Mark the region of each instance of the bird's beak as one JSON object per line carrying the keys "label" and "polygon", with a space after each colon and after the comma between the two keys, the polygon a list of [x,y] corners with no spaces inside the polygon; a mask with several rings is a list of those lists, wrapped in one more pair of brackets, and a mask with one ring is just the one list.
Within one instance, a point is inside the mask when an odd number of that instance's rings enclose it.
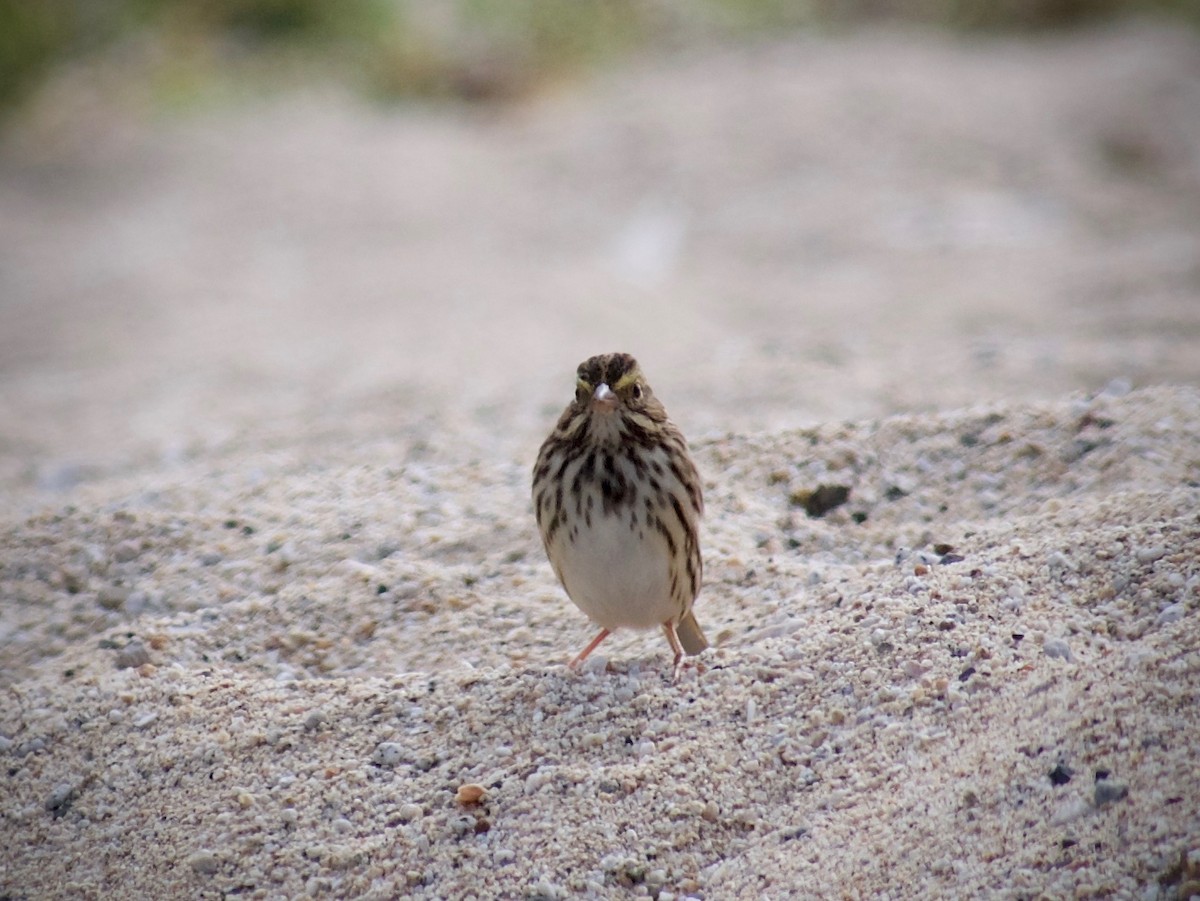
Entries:
{"label": "bird's beak", "polygon": [[601,409],[610,410],[614,409],[617,405],[617,396],[609,387],[606,383],[601,383],[596,388],[593,394],[592,405]]}

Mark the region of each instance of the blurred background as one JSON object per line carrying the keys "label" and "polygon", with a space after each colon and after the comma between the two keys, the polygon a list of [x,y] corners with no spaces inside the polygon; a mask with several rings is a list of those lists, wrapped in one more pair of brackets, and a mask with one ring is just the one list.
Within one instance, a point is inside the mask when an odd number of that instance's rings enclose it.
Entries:
{"label": "blurred background", "polygon": [[252,446],[336,445],[404,433],[441,448],[529,457],[571,390],[574,366],[589,353],[621,349],[634,353],[686,432],[699,436],[1168,382],[1200,382],[1200,5],[1192,0],[496,0],[0,0],[0,498],[47,497],[99,476]]}

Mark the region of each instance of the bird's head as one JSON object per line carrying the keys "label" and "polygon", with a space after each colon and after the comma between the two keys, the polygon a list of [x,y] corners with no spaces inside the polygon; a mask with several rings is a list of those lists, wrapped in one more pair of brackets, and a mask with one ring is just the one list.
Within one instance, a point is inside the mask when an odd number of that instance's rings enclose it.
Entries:
{"label": "bird's head", "polygon": [[592,357],[580,364],[577,371],[575,403],[580,410],[600,414],[609,414],[617,411],[634,412],[645,412],[658,405],[634,357],[625,353],[610,353]]}

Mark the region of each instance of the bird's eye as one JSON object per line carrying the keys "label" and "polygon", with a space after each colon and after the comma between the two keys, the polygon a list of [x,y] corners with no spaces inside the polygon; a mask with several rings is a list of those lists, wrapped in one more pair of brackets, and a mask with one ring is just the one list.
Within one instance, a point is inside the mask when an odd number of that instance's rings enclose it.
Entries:
{"label": "bird's eye", "polygon": [[631,392],[633,400],[639,400],[642,398],[643,392],[642,386],[638,383],[635,383],[632,388],[632,392]]}

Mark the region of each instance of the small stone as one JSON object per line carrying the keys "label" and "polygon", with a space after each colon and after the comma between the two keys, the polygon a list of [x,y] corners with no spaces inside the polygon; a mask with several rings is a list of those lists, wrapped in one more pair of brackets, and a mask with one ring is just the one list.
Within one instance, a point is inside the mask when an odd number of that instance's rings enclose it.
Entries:
{"label": "small stone", "polygon": [[37,737],[24,742],[17,747],[16,753],[19,758],[45,750],[47,745],[45,739],[41,737]]}
{"label": "small stone", "polygon": [[304,722],[304,729],[311,732],[318,730],[325,721],[325,714],[320,710],[313,710],[306,718]]}
{"label": "small stone", "polygon": [[79,786],[71,783],[61,783],[54,788],[44,802],[44,808],[56,818],[60,817],[67,812],[77,795]]}
{"label": "small stone", "polygon": [[474,833],[476,822],[473,816],[456,816],[450,822],[449,826],[451,833],[460,838]]}
{"label": "small stone", "polygon": [[219,859],[212,851],[206,850],[201,850],[191,855],[188,859],[189,866],[197,873],[205,875],[210,875],[216,872],[219,867]]}
{"label": "small stone", "polygon": [[123,608],[130,594],[130,590],[123,586],[105,585],[97,593],[97,603],[103,608],[109,610],[119,610]]}
{"label": "small stone", "polygon": [[134,639],[117,651],[115,662],[118,669],[140,667],[151,662],[149,652],[140,640]]}
{"label": "small stone", "polygon": [[1046,656],[1053,658],[1061,659],[1068,662],[1073,662],[1073,656],[1069,645],[1064,639],[1058,638],[1046,638],[1044,642],[1043,649]]}
{"label": "small stone", "polygon": [[130,591],[124,602],[124,611],[131,616],[137,616],[144,612],[149,604],[149,597],[144,591]]}
{"label": "small stone", "polygon": [[1156,626],[1160,626],[1168,625],[1180,621],[1183,617],[1186,611],[1184,604],[1180,603],[1173,603],[1164,608],[1159,614],[1156,620]]}
{"label": "small stone", "polygon": [[456,802],[462,805],[468,805],[477,804],[483,799],[487,792],[485,787],[476,783],[468,783],[460,786],[457,791],[455,798]]}
{"label": "small stone", "polygon": [[1129,794],[1129,787],[1124,783],[1104,779],[1096,782],[1094,789],[1094,802],[1097,807],[1123,799]]}
{"label": "small stone", "polygon": [[592,653],[584,662],[581,667],[581,671],[588,674],[602,674],[607,671],[609,660],[605,655],[597,653]]}
{"label": "small stone", "polygon": [[407,803],[398,808],[397,815],[400,820],[405,823],[409,823],[418,820],[424,815],[424,811],[421,805],[414,803]]}
{"label": "small stone", "polygon": [[1083,798],[1073,797],[1065,800],[1051,816],[1050,821],[1051,826],[1061,826],[1080,818],[1092,808]]}
{"label": "small stone", "polygon": [[76,565],[65,565],[59,571],[59,579],[63,587],[71,594],[76,594],[85,589],[88,583],[88,573],[84,567]]}
{"label": "small stone", "polygon": [[371,761],[377,765],[386,766],[395,766],[401,762],[404,758],[404,747],[398,743],[389,741],[379,743],[372,755]]}
{"label": "small stone", "polygon": [[123,540],[116,545],[113,549],[113,558],[120,563],[130,562],[138,557],[140,553],[140,549],[137,543],[131,540]]}
{"label": "small stone", "polygon": [[1060,762],[1049,772],[1049,778],[1053,786],[1061,786],[1071,782],[1071,777],[1075,774],[1073,770]]}
{"label": "small stone", "polygon": [[1046,562],[1051,574],[1056,576],[1061,575],[1066,572],[1073,572],[1076,568],[1075,564],[1064,554],[1059,551],[1055,551],[1047,555]]}
{"label": "small stone", "polygon": [[846,503],[850,497],[851,491],[850,486],[823,484],[814,489],[799,489],[789,494],[789,502],[794,506],[803,507],[810,518],[818,518],[822,517],[831,510]]}
{"label": "small stone", "polygon": [[561,887],[553,884],[543,878],[533,885],[529,890],[526,896],[529,901],[557,901],[567,897],[567,892]]}
{"label": "small stone", "polygon": [[1135,557],[1138,562],[1145,564],[1154,562],[1166,555],[1167,551],[1163,546],[1156,545],[1152,546],[1138,548],[1135,552]]}

